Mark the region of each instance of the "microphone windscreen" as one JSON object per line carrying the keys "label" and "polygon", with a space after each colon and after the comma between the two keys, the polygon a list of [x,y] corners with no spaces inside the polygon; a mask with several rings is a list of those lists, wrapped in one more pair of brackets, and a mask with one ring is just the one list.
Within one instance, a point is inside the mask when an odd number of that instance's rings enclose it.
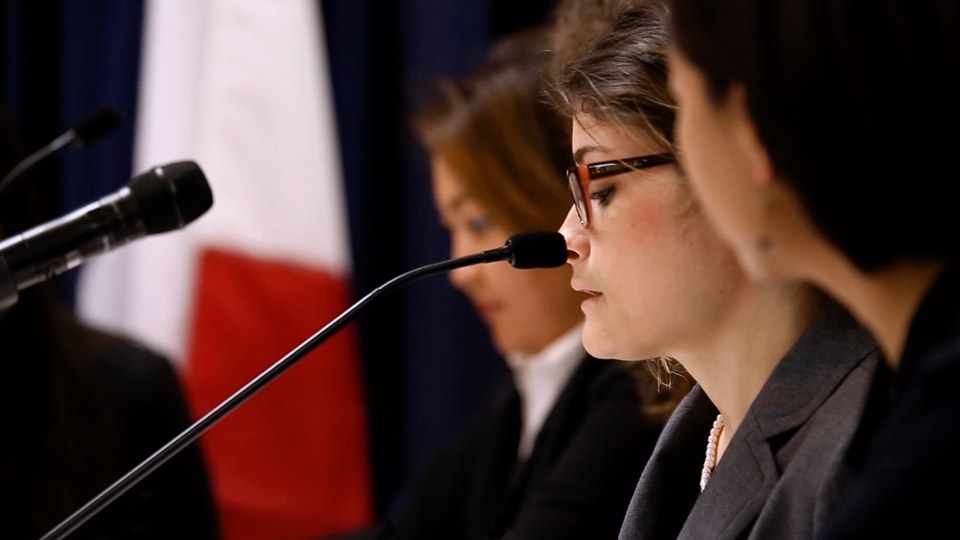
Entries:
{"label": "microphone windscreen", "polygon": [[179,161],[156,167],[133,178],[129,184],[133,201],[138,208],[138,216],[143,222],[148,234],[162,233],[180,228],[193,221],[212,207],[213,197],[211,189],[204,174],[198,165],[192,161]]}
{"label": "microphone windscreen", "polygon": [[92,143],[113,131],[118,125],[120,119],[118,113],[113,109],[109,107],[100,107],[78,121],[72,128],[77,137],[78,143],[82,145],[86,145]]}
{"label": "microphone windscreen", "polygon": [[507,240],[506,245],[511,248],[512,255],[509,261],[514,267],[522,269],[559,267],[567,262],[567,252],[566,243],[563,235],[557,232],[538,231],[518,234],[512,236]]}

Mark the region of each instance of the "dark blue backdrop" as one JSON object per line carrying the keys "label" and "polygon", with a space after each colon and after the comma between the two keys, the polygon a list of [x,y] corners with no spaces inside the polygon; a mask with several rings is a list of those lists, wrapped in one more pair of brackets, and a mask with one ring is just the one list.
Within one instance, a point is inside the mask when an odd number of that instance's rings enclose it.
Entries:
{"label": "dark blue backdrop", "polygon": [[[436,75],[461,75],[477,63],[492,38],[548,19],[554,0],[323,0],[322,5],[332,71],[347,192],[357,295],[361,295],[407,269],[446,258],[448,245],[432,207],[425,156],[410,135],[406,120],[427,80]],[[0,56],[3,60],[0,103],[10,109],[28,153],[45,144],[98,105],[111,105],[123,115],[120,131],[87,150],[72,149],[36,170],[33,179],[45,186],[48,219],[112,191],[128,181],[131,173],[133,121],[136,105],[143,0],[4,0],[0,20]],[[393,503],[427,456],[462,425],[494,380],[507,374],[490,347],[487,333],[462,298],[439,276],[413,284],[371,306],[358,321],[366,377],[377,506],[381,512]],[[65,301],[72,302],[75,274],[61,279]]]}

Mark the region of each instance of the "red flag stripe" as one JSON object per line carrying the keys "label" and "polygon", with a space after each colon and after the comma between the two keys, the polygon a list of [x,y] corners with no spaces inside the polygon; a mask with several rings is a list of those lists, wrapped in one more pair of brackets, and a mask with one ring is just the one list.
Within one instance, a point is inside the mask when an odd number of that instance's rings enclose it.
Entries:
{"label": "red flag stripe", "polygon": [[[356,342],[352,326],[346,327],[212,428],[200,440],[207,458],[226,540],[303,539],[352,530],[370,524],[373,519],[364,403]],[[201,255],[185,383],[194,414],[199,418],[349,307],[349,286],[343,278],[303,266],[263,260],[220,250],[207,250]]]}

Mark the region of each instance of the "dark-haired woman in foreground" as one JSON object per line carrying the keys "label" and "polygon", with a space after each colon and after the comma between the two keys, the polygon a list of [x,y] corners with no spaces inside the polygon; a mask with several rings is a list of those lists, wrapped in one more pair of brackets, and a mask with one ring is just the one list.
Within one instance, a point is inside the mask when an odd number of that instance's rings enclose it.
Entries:
{"label": "dark-haired woman in foreground", "polygon": [[817,285],[848,307],[878,339],[889,367],[875,377],[870,401],[847,460],[858,476],[826,538],[928,538],[954,535],[957,496],[953,492],[960,479],[960,395],[955,388],[960,379],[960,238],[956,217],[957,141],[952,131],[960,122],[960,3],[928,0],[857,2],[846,0],[783,0],[777,1],[673,0],[675,47],[671,56],[671,86],[680,106],[678,137],[693,184],[709,216],[754,281],[769,284],[806,281]]}

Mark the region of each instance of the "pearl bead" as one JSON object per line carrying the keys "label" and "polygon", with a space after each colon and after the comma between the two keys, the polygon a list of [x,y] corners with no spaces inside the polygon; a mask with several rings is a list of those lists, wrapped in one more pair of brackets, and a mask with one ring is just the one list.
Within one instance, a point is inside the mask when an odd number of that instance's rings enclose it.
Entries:
{"label": "pearl bead", "polygon": [[713,424],[708,436],[708,441],[706,449],[704,465],[701,473],[700,486],[701,492],[705,489],[706,485],[709,480],[716,465],[719,437],[724,425],[724,421],[719,413]]}

